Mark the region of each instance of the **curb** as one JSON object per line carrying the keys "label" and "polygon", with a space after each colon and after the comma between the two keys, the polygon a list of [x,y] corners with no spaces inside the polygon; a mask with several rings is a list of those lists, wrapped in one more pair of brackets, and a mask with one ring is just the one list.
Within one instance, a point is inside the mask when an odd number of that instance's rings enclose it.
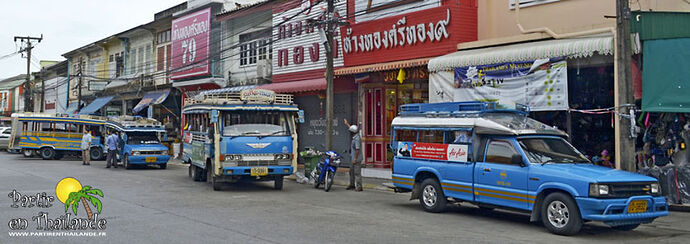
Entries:
{"label": "curb", "polygon": [[690,212],[690,205],[684,204],[670,204],[669,207],[669,211],[687,212]]}

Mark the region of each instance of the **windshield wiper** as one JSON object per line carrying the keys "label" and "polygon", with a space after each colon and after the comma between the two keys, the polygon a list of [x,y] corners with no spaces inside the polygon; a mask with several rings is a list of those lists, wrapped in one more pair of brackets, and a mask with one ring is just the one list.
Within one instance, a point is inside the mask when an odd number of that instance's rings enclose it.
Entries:
{"label": "windshield wiper", "polygon": [[276,135],[276,134],[288,132],[283,130],[281,131],[276,131],[270,134],[271,135]]}
{"label": "windshield wiper", "polygon": [[542,166],[548,163],[553,163],[557,162],[557,161],[553,159],[550,159],[546,161],[541,164]]}

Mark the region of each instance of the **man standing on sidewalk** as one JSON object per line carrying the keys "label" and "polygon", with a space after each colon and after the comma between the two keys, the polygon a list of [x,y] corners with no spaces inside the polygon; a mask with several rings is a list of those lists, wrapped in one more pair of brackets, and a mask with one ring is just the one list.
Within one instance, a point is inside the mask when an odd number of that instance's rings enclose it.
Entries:
{"label": "man standing on sidewalk", "polygon": [[350,170],[349,172],[350,176],[350,185],[345,189],[349,190],[362,191],[361,166],[361,136],[357,125],[350,125],[346,119],[344,119],[345,125],[349,127],[349,130],[353,135],[351,142],[350,152],[351,160],[352,160]]}
{"label": "man standing on sidewalk", "polygon": [[112,132],[106,139],[106,146],[108,150],[107,158],[106,161],[107,165],[106,168],[110,168],[112,164],[113,168],[117,168],[116,159],[115,160],[117,149],[118,140],[117,137],[116,132]]}
{"label": "man standing on sidewalk", "polygon": [[90,151],[89,149],[91,145],[92,139],[92,137],[90,133],[87,128],[84,128],[84,134],[81,141],[81,147],[82,153],[83,165],[90,165]]}

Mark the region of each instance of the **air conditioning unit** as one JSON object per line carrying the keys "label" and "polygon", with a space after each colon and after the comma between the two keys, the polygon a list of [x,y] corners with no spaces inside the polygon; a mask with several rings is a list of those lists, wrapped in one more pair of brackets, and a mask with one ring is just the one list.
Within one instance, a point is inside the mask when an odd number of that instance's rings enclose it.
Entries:
{"label": "air conditioning unit", "polygon": [[258,60],[257,65],[257,78],[259,78],[270,79],[272,75],[272,68],[270,60],[269,60],[263,59],[265,60]]}

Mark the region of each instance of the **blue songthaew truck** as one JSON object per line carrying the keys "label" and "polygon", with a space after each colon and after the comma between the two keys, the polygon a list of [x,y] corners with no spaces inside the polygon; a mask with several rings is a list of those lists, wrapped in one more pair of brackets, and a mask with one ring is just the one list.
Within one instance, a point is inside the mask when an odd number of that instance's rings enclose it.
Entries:
{"label": "blue songthaew truck", "polygon": [[411,192],[411,199],[418,199],[423,209],[430,212],[442,212],[448,202],[467,202],[478,206],[483,210],[501,208],[529,213],[532,221],[541,221],[550,232],[563,235],[577,234],[584,222],[598,221],[620,230],[632,230],[641,224],[648,223],[659,217],[668,215],[668,206],[656,179],[634,173],[594,165],[567,141],[568,134],[528,117],[529,107],[516,105],[514,109],[501,109],[496,103],[474,102],[453,102],[451,103],[411,104],[401,106],[399,116],[392,121],[391,149],[394,153],[392,179],[396,192]]}
{"label": "blue songthaew truck", "polygon": [[161,143],[161,138],[165,136],[165,130],[162,124],[154,119],[135,116],[119,116],[108,118],[105,124],[106,128],[110,130],[118,132],[118,157],[127,170],[136,165],[143,166],[158,165],[161,169],[165,169],[170,158],[167,147]]}

